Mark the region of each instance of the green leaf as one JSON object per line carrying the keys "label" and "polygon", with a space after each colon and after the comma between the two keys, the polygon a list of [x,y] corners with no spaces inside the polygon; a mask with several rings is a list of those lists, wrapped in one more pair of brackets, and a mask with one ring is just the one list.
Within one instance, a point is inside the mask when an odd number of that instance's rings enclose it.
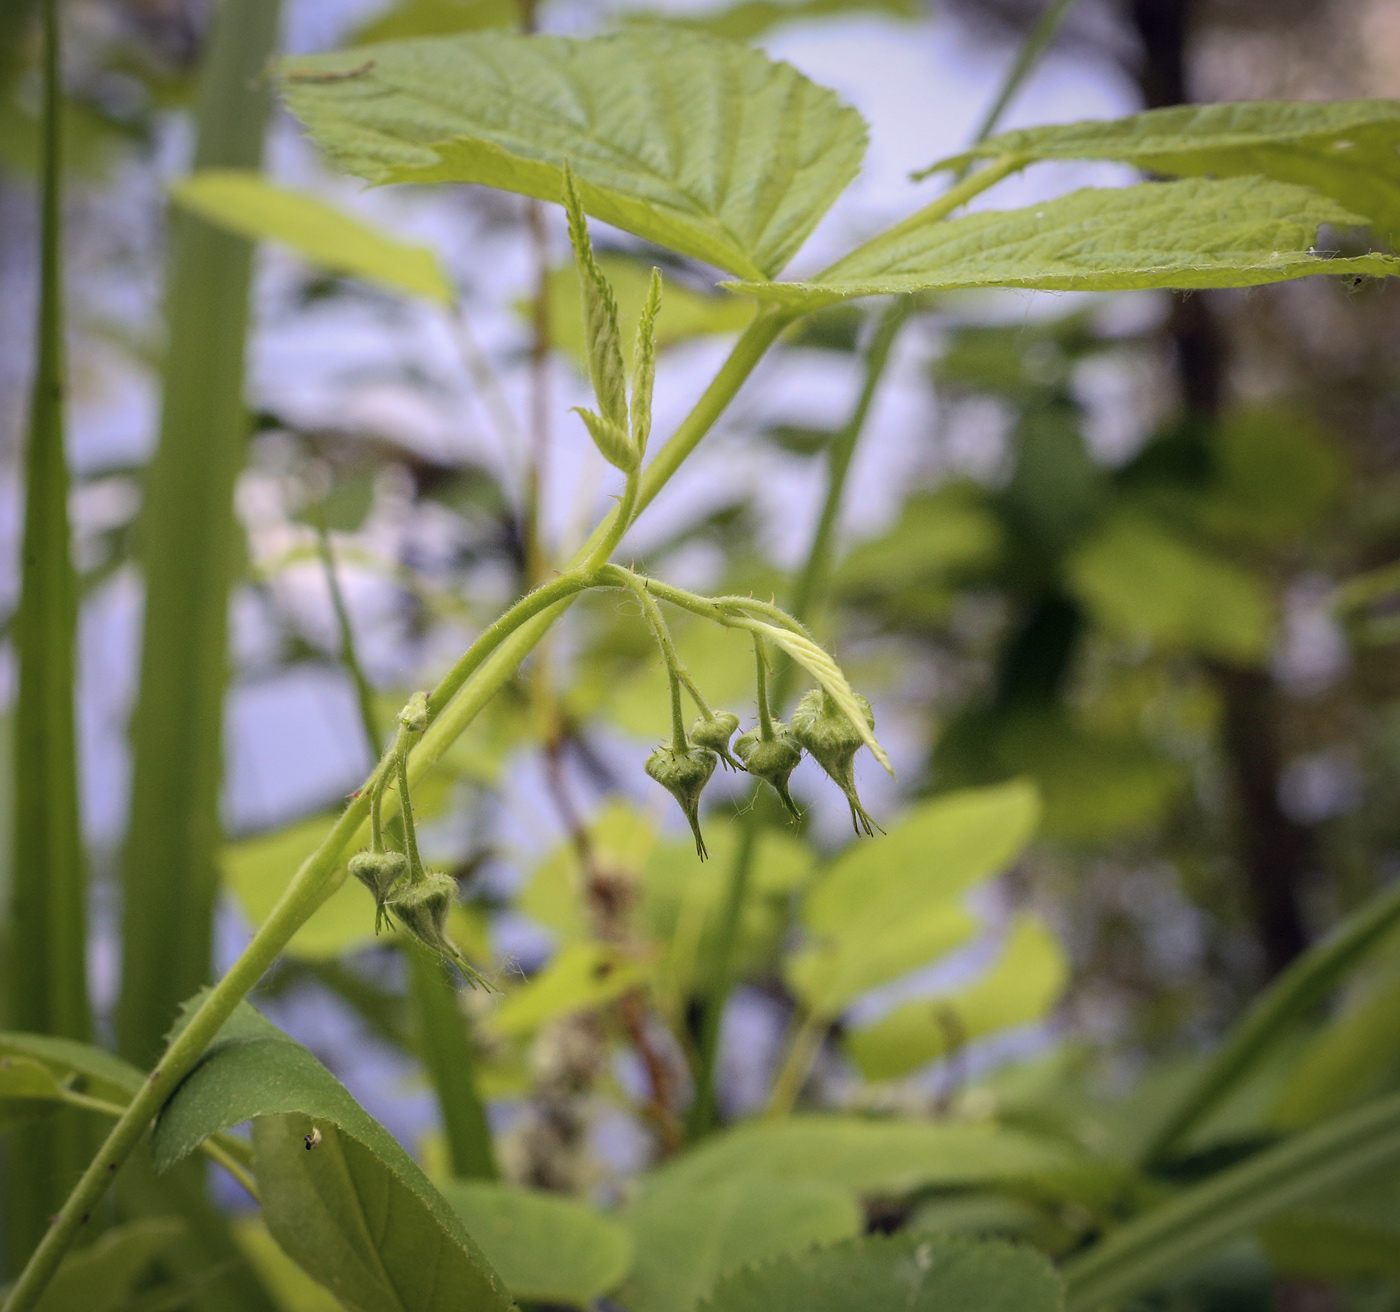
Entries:
{"label": "green leaf", "polygon": [[994,1125],[866,1118],[840,1115],[798,1115],[780,1121],[752,1122],[714,1136],[692,1152],[652,1173],[653,1188],[699,1189],[748,1175],[781,1180],[822,1181],[867,1195],[898,1196],[929,1188],[950,1188],[1027,1180],[1062,1171],[1080,1161],[1079,1154],[1057,1141]]}
{"label": "green leaf", "polygon": [[39,1061],[61,1081],[68,1081],[79,1091],[110,1101],[125,1103],[140,1090],[146,1079],[144,1072],[95,1046],[50,1036],[11,1031],[0,1033],[0,1058],[27,1058]]}
{"label": "green leaf", "polygon": [[646,965],[612,945],[584,942],[566,943],[540,974],[510,992],[491,1018],[492,1030],[503,1035],[521,1035],[531,1033],[550,1021],[615,1000],[625,992],[645,982],[649,974]]}
{"label": "green leaf", "polygon": [[238,1245],[272,1295],[280,1312],[343,1312],[343,1306],[329,1291],[308,1276],[279,1247],[260,1218],[246,1218],[233,1223],[233,1230]]}
{"label": "green leaf", "polygon": [[35,1307],[36,1312],[119,1312],[156,1259],[182,1237],[185,1228],[178,1220],[145,1218],[110,1230],[91,1246],[66,1257]]}
{"label": "green leaf", "polygon": [[1396,150],[1400,143],[1400,103],[1378,99],[1325,102],[1245,102],[1165,108],[1112,121],[1087,121],[1008,132],[992,138],[960,156],[940,162],[934,169],[957,169],[977,157],[994,158],[1009,154],[1045,159],[1102,159],[1123,161],[1161,175],[1226,177],[1251,174],[1313,187],[1372,221],[1380,236],[1392,242],[1400,230],[1400,170]]}
{"label": "green leaf", "polygon": [[61,1091],[58,1081],[48,1067],[30,1058],[3,1056],[0,1060],[0,1134],[16,1125],[44,1115],[61,1100]]}
{"label": "green leaf", "polygon": [[873,1312],[900,1309],[904,1312],[1060,1312],[1063,1285],[1047,1260],[1031,1249],[997,1241],[976,1241],[905,1234],[865,1237],[755,1265],[724,1280],[701,1306],[704,1312]]}
{"label": "green leaf", "polygon": [[1400,1178],[1392,1167],[1350,1182],[1345,1188],[1319,1198],[1295,1212],[1280,1216],[1262,1226],[1258,1237],[1270,1259],[1281,1273],[1317,1280],[1335,1280],[1378,1275],[1400,1280]]}
{"label": "green leaf", "polygon": [[1265,582],[1242,566],[1199,547],[1146,516],[1126,511],[1113,517],[1071,557],[1068,569],[1073,590],[1100,624],[1127,639],[1252,664],[1266,656],[1272,631],[1272,605]]}
{"label": "green leaf", "polygon": [[1257,1154],[1241,1164],[1215,1174],[1115,1230],[1090,1250],[1070,1261],[1065,1268],[1069,1293],[1065,1312],[1089,1312],[1124,1301],[1267,1220],[1400,1159],[1400,1095],[1392,1095],[1336,1117]]}
{"label": "green leaf", "polygon": [[[457,1312],[464,1308],[507,1311],[513,1304],[464,1225],[400,1147],[396,1163],[331,1121],[294,1113],[261,1116],[254,1123],[255,1168],[267,1226],[283,1250],[353,1312]],[[377,1125],[381,1137],[393,1142]]]}
{"label": "green leaf", "polygon": [[226,230],[254,240],[268,240],[284,244],[308,260],[336,273],[354,275],[395,290],[445,305],[452,303],[453,293],[446,274],[434,252],[427,247],[400,241],[319,197],[272,184],[254,170],[204,169],[173,185],[170,192],[178,204]]}
{"label": "green leaf", "polygon": [[1093,291],[1157,288],[1185,289],[1253,286],[1317,274],[1384,277],[1400,272],[1400,260],[1377,254],[1331,259],[1313,252],[1319,224],[1356,225],[1360,218],[1308,188],[1250,177],[1143,184],[1120,189],[1087,189],[1021,210],[983,212],[931,223],[912,220],[876,238],[810,281],[794,283],[735,282],[724,285],[804,313],[851,297],[992,287]]}
{"label": "green leaf", "polygon": [[1393,884],[1377,892],[1292,963],[1253,1003],[1191,1080],[1152,1137],[1143,1155],[1148,1162],[1160,1159],[1234,1092],[1294,1029],[1296,1022],[1322,1001],[1341,978],[1365,959],[1400,923],[1400,885]]}
{"label": "green leaf", "polygon": [[1289,1075],[1269,1120],[1283,1129],[1299,1129],[1378,1092],[1400,1065],[1400,971],[1393,966],[1365,989],[1313,1039]]}
{"label": "green leaf", "polygon": [[787,978],[814,1013],[835,1015],[860,993],[902,975],[966,941],[976,931],[976,922],[961,905],[960,898],[974,884],[1004,869],[1028,842],[1039,819],[1039,802],[1035,787],[1021,781],[989,788],[966,790],[921,805],[877,844],[852,845],[805,898],[801,919],[816,941],[790,956]]}
{"label": "green leaf", "polygon": [[776,1180],[753,1175],[700,1187],[686,1186],[649,1190],[619,1215],[635,1238],[637,1257],[633,1273],[616,1296],[630,1312],[689,1312],[720,1278],[754,1261],[855,1235],[862,1229],[863,1217],[851,1190],[816,1180]]}
{"label": "green leaf", "polygon": [[[660,351],[695,337],[740,332],[753,317],[753,303],[727,295],[706,294],[664,276],[662,302],[656,321],[656,347]],[[552,345],[565,353],[586,373],[587,361],[578,281],[573,264],[554,267],[547,276]],[[647,299],[651,274],[649,265],[626,256],[604,253],[597,256],[598,265],[616,293],[619,319],[630,344],[636,337],[625,330],[639,323]],[[525,317],[533,312],[531,302],[517,302],[516,309]],[[635,371],[635,349],[630,359]]]}
{"label": "green leaf", "polygon": [[659,269],[653,267],[649,278],[646,298],[639,319],[633,347],[632,392],[629,412],[633,444],[639,452],[645,453],[651,429],[657,346],[656,325],[662,302],[662,281]]}
{"label": "green leaf", "polygon": [[[335,816],[316,816],[273,832],[225,845],[221,862],[224,882],[234,894],[251,924],[258,925],[265,920],[302,861],[316,850],[335,824]],[[289,955],[313,960],[331,958],[375,941],[373,905],[359,884],[341,874],[339,885],[294,937],[286,950]]]}
{"label": "green leaf", "polygon": [[289,105],[338,167],[374,182],[475,182],[559,202],[565,161],[575,172],[586,212],[636,235],[749,278],[766,279],[784,266],[857,171],[866,145],[860,116],[792,69],[745,47],[687,32],[656,28],[585,40],[488,32],[428,41],[404,42],[286,61],[283,80]]}
{"label": "green leaf", "polygon": [[[212,1134],[253,1118],[256,1173],[268,1227],[281,1246],[303,1269],[358,1312],[424,1312],[459,1308],[465,1299],[484,1309],[510,1306],[493,1272],[452,1210],[409,1155],[354,1099],[316,1058],[244,1003],[223,1027],[203,1057],[166,1103],[154,1128],[152,1144],[157,1169],[167,1169]],[[309,1149],[303,1139],[316,1130],[321,1140]]]}
{"label": "green leaf", "polygon": [[634,1245],[627,1229],[580,1202],[559,1195],[482,1182],[453,1181],[443,1186],[443,1193],[513,1295],[520,1300],[585,1307],[616,1287],[632,1266]]}
{"label": "green leaf", "polygon": [[1068,961],[1057,940],[1037,917],[1025,915],[1013,925],[999,959],[982,979],[956,992],[904,1004],[875,1025],[847,1033],[844,1047],[868,1080],[895,1079],[954,1049],[996,1031],[1041,1020],[1055,1006],[1068,980]]}
{"label": "green leaf", "polygon": [[[210,979],[212,923],[218,897],[224,694],[227,674],[229,592],[242,539],[233,504],[235,485],[244,465],[249,422],[243,387],[252,251],[250,244],[187,213],[176,213],[171,225],[159,441],[146,472],[139,535],[145,582],[140,687],[131,716],[132,768],[130,817],[122,860],[122,985],[115,1016],[119,1051],[141,1066],[154,1061],[180,1004]],[[258,168],[272,93],[265,74],[279,31],[279,0],[230,0],[219,8],[203,54],[194,168]]]}

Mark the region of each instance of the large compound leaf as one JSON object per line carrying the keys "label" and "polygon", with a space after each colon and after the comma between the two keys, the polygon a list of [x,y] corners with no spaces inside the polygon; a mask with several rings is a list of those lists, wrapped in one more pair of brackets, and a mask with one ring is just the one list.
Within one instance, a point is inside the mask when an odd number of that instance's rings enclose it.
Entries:
{"label": "large compound leaf", "polygon": [[455,1180],[443,1186],[443,1194],[475,1238],[511,1293],[519,1299],[587,1308],[620,1283],[632,1266],[634,1246],[628,1230],[615,1221],[600,1215],[582,1202],[555,1194],[527,1190],[491,1182]]}
{"label": "large compound leaf", "polygon": [[704,1312],[1060,1312],[1062,1285],[1047,1260],[1032,1250],[1005,1243],[903,1235],[865,1237],[755,1265],[724,1280],[701,1306]]}
{"label": "large compound leaf", "polygon": [[689,1312],[720,1277],[757,1260],[856,1235],[862,1227],[862,1213],[851,1190],[817,1180],[782,1180],[746,1175],[697,1189],[689,1183],[647,1192],[620,1215],[636,1240],[637,1258],[633,1272],[617,1296],[629,1312]]}
{"label": "large compound leaf", "polygon": [[803,1115],[776,1122],[753,1122],[726,1132],[648,1177],[651,1188],[703,1188],[748,1175],[782,1180],[823,1181],[868,1195],[902,1195],[924,1188],[947,1188],[1040,1178],[1063,1171],[1083,1160],[1064,1145],[1018,1131],[990,1125],[866,1119],[852,1116]]}
{"label": "large compound leaf", "polygon": [[250,239],[277,241],[333,272],[358,276],[395,290],[443,304],[451,303],[453,293],[441,264],[430,248],[398,240],[318,197],[272,184],[252,170],[203,169],[170,188],[175,201],[214,224]]}
{"label": "large compound leaf", "polygon": [[557,202],[562,198],[562,166],[571,165],[587,212],[632,233],[749,278],[765,279],[782,268],[859,168],[867,137],[859,114],[791,68],[746,47],[685,31],[656,28],[585,40],[486,32],[422,41],[407,41],[291,60],[285,64],[285,90],[290,106],[337,165],[372,182],[474,182]]}
{"label": "large compound leaf", "polygon": [[893,1079],[992,1032],[1041,1020],[1056,1003],[1068,979],[1068,963],[1059,942],[1036,916],[1020,917],[1008,936],[1000,957],[986,975],[957,992],[904,1004],[874,1025],[846,1034],[845,1048],[868,1080]]}
{"label": "large compound leaf", "polygon": [[164,1107],[153,1133],[156,1167],[166,1169],[214,1133],[253,1118],[256,1173],[268,1227],[284,1251],[356,1312],[453,1312],[463,1306],[505,1309],[511,1305],[508,1295],[458,1217],[404,1149],[311,1054],[243,1003]]}
{"label": "large compound leaf", "polygon": [[1099,159],[1123,161],[1162,175],[1227,177],[1252,174],[1311,186],[1370,220],[1382,236],[1393,243],[1400,230],[1400,101],[1358,100],[1333,102],[1246,102],[1164,108],[1117,120],[1083,122],[1006,132],[934,168],[959,168],[975,158],[1023,155],[1038,159]]}
{"label": "large compound leaf", "polygon": [[1254,177],[1141,184],[1119,189],[1086,189],[1025,209],[976,213],[952,220],[902,225],[866,244],[812,280],[799,283],[731,283],[727,286],[805,312],[851,297],[993,287],[1093,291],[1156,288],[1190,289],[1253,286],[1322,273],[1357,276],[1387,276],[1400,272],[1400,260],[1377,254],[1331,259],[1313,252],[1319,224],[1354,226],[1364,220],[1309,188]]}

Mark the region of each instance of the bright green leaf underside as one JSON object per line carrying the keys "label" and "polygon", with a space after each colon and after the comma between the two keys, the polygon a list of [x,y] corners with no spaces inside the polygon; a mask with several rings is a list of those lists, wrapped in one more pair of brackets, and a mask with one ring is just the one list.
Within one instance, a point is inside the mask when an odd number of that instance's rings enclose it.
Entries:
{"label": "bright green leaf underside", "polygon": [[658,28],[584,40],[490,32],[382,45],[286,61],[283,81],[289,105],[337,166],[373,182],[475,182],[552,201],[562,199],[562,165],[570,163],[589,214],[647,239],[754,280],[771,276],[783,267],[859,168],[867,137],[859,114],[791,68],[746,47],[690,32]]}
{"label": "bright green leaf underside", "polygon": [[1247,102],[1165,108],[1113,121],[1087,121],[1015,131],[990,139],[965,154],[942,162],[934,168],[956,168],[975,158],[1022,154],[1038,159],[1116,159],[1164,175],[1225,177],[1252,174],[1313,186],[1368,219],[1392,242],[1400,229],[1400,100],[1360,100],[1334,102]]}
{"label": "bright green leaf underside", "polygon": [[1400,259],[1377,254],[1331,259],[1312,253],[1320,224],[1355,226],[1361,219],[1311,189],[1252,176],[1219,180],[1193,179],[1112,189],[1087,189],[1025,209],[976,213],[957,219],[897,229],[866,244],[811,281],[796,283],[730,283],[728,287],[803,311],[860,296],[996,287],[1089,291],[1164,288],[1195,289],[1259,285],[1321,273],[1379,277],[1400,273]]}
{"label": "bright green leaf underside", "polygon": [[426,247],[399,241],[315,196],[274,185],[253,171],[216,169],[199,172],[171,187],[176,202],[226,229],[255,240],[274,240],[332,271],[356,276],[442,304],[451,303],[452,291],[436,255]]}

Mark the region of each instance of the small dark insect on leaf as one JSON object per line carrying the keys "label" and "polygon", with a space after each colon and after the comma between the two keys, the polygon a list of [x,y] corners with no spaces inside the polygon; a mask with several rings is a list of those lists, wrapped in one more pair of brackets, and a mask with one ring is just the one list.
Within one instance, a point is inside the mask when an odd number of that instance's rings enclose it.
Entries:
{"label": "small dark insect on leaf", "polygon": [[593,967],[592,974],[595,980],[601,980],[605,979],[613,972],[615,963],[608,960],[604,960],[599,962]]}
{"label": "small dark insect on leaf", "polygon": [[375,60],[371,59],[356,67],[348,70],[319,72],[290,72],[286,75],[288,80],[309,83],[327,83],[347,80],[361,76],[371,71],[375,66]]}
{"label": "small dark insect on leaf", "polygon": [[306,1150],[310,1151],[322,1142],[322,1134],[319,1127],[313,1127],[312,1131],[303,1137]]}

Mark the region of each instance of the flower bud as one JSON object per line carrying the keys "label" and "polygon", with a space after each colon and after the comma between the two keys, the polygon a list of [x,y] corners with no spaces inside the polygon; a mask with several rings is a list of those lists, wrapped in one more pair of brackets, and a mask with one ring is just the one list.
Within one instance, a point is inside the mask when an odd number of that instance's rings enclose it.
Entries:
{"label": "flower bud", "polygon": [[697,854],[703,861],[708,855],[699,824],[698,808],[700,797],[716,766],[716,752],[704,747],[690,746],[680,753],[670,746],[664,745],[657,748],[648,758],[645,767],[647,774],[664,787],[677,799],[688,820],[695,838]]}
{"label": "flower bud", "polygon": [[738,727],[739,719],[737,715],[727,712],[721,712],[711,717],[698,717],[690,726],[689,737],[696,745],[714,751],[727,768],[736,769],[740,767],[731,755],[729,748],[730,740]]}
{"label": "flower bud", "polygon": [[788,786],[789,777],[801,760],[802,748],[790,729],[779,721],[773,724],[774,736],[766,740],[762,738],[760,729],[756,727],[740,736],[734,744],[734,751],[750,774],[765,780],[774,788],[787,811],[795,821],[802,816],[790,793]]}
{"label": "flower bud", "polygon": [[457,896],[457,883],[450,875],[429,870],[419,882],[412,884],[388,904],[407,932],[437,955],[455,964],[472,984],[486,983],[485,979],[470,965],[447,933],[448,916]]}
{"label": "flower bud", "polygon": [[407,857],[398,852],[389,851],[385,852],[359,852],[349,860],[349,872],[371,892],[376,904],[375,933],[379,933],[385,914],[386,902],[392,889],[408,872],[409,864]]}
{"label": "flower bud", "polygon": [[428,721],[428,701],[426,693],[416,692],[399,712],[399,722],[409,733],[420,734],[426,729]]}
{"label": "flower bud", "polygon": [[[856,831],[871,836],[878,827],[860,803],[854,780],[853,760],[863,741],[855,727],[825,690],[813,689],[802,698],[792,716],[792,732],[796,740],[818,763],[846,795]],[[873,729],[874,719],[868,700],[856,693],[855,698],[865,717],[867,725]]]}

